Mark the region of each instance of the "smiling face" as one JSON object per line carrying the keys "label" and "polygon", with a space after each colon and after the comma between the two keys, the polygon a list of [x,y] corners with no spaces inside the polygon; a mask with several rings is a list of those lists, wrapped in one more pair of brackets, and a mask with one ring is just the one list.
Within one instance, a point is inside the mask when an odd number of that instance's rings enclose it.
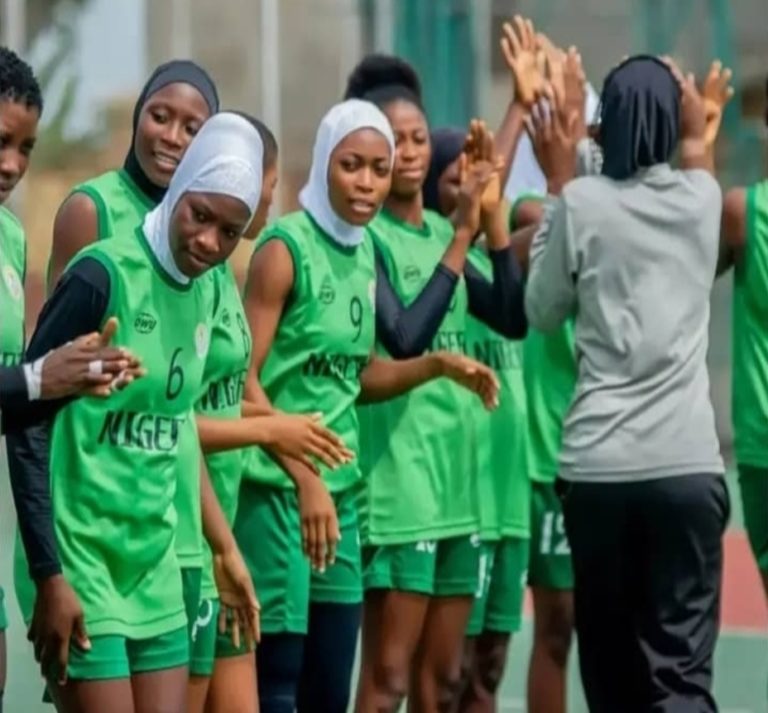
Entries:
{"label": "smiling face", "polygon": [[27,106],[26,103],[6,99],[0,101],[0,204],[4,203],[26,172],[31,154],[35,144],[40,113],[36,107]]}
{"label": "smiling face", "polygon": [[428,124],[422,111],[413,103],[401,98],[386,105],[383,110],[390,122],[395,136],[396,152],[391,191],[393,195],[402,198],[411,198],[421,192],[425,180],[431,157],[431,149]]}
{"label": "smiling face", "polygon": [[191,278],[197,277],[212,267],[228,259],[236,247],[247,226],[250,215],[248,208],[243,202],[236,198],[222,194],[189,192],[183,195],[177,203],[171,216],[170,235],[170,246],[175,263],[181,272]]}
{"label": "smiling face", "polygon": [[366,127],[353,132],[344,138],[334,149],[330,158],[328,172],[329,200],[334,211],[341,219],[352,225],[363,226],[370,222],[378,211],[389,193],[391,185],[391,149],[386,139],[380,132]]}
{"label": "smiling face", "polygon": [[150,181],[157,186],[167,187],[187,147],[210,115],[208,105],[200,92],[189,84],[178,82],[166,86],[152,94],[141,109],[137,126],[134,147],[138,163]]}

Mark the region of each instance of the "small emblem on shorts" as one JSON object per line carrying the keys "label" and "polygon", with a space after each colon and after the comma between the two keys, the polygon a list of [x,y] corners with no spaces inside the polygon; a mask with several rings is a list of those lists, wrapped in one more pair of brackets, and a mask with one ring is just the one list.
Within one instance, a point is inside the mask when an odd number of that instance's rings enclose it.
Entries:
{"label": "small emblem on shorts", "polygon": [[21,282],[17,272],[10,266],[4,266],[3,273],[4,281],[12,298],[17,301],[21,299],[23,290]]}
{"label": "small emblem on shorts", "polygon": [[197,355],[201,360],[206,356],[209,345],[209,334],[208,327],[203,323],[199,323],[196,328],[195,333],[195,346]]}
{"label": "small emblem on shorts", "polygon": [[203,599],[201,602],[197,618],[192,628],[191,636],[191,640],[196,642],[197,635],[199,629],[204,629],[212,622],[214,608],[212,599]]}
{"label": "small emblem on shorts", "polygon": [[231,325],[231,316],[229,310],[225,308],[222,312],[221,319],[223,326],[229,328]]}
{"label": "small emblem on shorts", "polygon": [[157,324],[157,318],[146,312],[141,312],[136,317],[134,321],[134,329],[141,334],[148,334],[153,331]]}

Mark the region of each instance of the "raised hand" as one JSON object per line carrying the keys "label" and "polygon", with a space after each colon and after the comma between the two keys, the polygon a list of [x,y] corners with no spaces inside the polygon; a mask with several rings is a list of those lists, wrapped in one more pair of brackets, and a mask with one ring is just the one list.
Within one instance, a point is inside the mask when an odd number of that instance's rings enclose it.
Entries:
{"label": "raised hand", "polygon": [[556,97],[552,89],[548,89],[546,93],[548,101],[546,105],[541,107],[526,119],[526,127],[531,139],[536,157],[547,179],[549,194],[558,195],[565,184],[576,175],[577,156],[576,149],[579,140],[578,129],[578,112],[574,110],[567,114],[565,107]]}
{"label": "raised hand", "polygon": [[723,67],[721,61],[714,61],[711,66],[703,85],[701,93],[703,98],[705,112],[706,128],[704,136],[705,144],[710,145],[714,144],[720,129],[724,108],[734,95],[734,91],[730,83],[732,76],[731,70]]}
{"label": "raised hand", "polygon": [[586,96],[586,76],[583,68],[581,56],[576,47],[572,46],[564,56],[563,69],[564,98],[563,105],[565,115],[569,116],[574,113],[578,117],[576,130],[579,140],[587,135],[587,124],[588,120],[585,114]]}
{"label": "raised hand", "polygon": [[513,79],[515,101],[522,105],[525,109],[530,110],[541,95],[545,82],[537,56],[537,38],[532,22],[518,15],[514,17],[512,23],[504,23],[500,43],[502,52]]}

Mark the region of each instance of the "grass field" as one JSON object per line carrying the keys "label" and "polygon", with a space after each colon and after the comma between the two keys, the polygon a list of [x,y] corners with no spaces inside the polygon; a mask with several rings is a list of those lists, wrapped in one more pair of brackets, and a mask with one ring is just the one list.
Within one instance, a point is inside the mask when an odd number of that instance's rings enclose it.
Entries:
{"label": "grass field", "polygon": [[[722,713],[765,713],[768,707],[768,618],[762,592],[743,531],[738,495],[733,476],[729,476],[733,509],[732,521],[726,540],[726,551],[723,604],[723,628],[717,651],[715,673],[716,696]],[[0,483],[0,580],[6,587],[6,603],[10,623],[8,633],[8,682],[5,695],[5,710],[11,713],[51,713],[51,707],[41,703],[42,685],[36,671],[30,647],[26,641],[12,585],[12,551],[15,522],[7,478],[3,471]],[[531,640],[530,618],[526,617],[524,628],[514,642],[503,686],[500,711],[525,711],[524,695],[527,661]],[[573,659],[570,671],[570,713],[586,713],[587,709],[580,690],[577,661]],[[0,462],[6,463],[3,453]]]}

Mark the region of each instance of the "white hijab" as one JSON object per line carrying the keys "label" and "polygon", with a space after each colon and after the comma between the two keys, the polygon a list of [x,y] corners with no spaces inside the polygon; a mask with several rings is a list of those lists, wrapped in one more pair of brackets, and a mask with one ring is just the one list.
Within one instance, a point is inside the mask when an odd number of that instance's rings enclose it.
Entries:
{"label": "white hijab", "polygon": [[159,205],[146,215],[143,225],[143,230],[150,246],[161,265],[174,280],[185,285],[190,279],[179,270],[172,256],[169,239],[171,217],[178,201],[188,192],[202,192],[227,195],[239,199],[248,207],[250,220],[258,206],[262,188],[263,144],[258,130],[246,119],[234,113],[223,112],[216,114],[206,121],[187,149],[172,178],[165,196]]}
{"label": "white hijab", "polygon": [[372,103],[357,99],[350,99],[332,107],[323,118],[319,126],[313,151],[313,158],[308,181],[299,194],[299,201],[301,205],[333,240],[344,246],[357,246],[363,241],[365,228],[347,223],[336,214],[330,202],[328,176],[332,151],[350,134],[364,128],[374,129],[383,135],[391,149],[391,166],[394,162],[395,146],[394,136],[389,122],[385,115]]}

